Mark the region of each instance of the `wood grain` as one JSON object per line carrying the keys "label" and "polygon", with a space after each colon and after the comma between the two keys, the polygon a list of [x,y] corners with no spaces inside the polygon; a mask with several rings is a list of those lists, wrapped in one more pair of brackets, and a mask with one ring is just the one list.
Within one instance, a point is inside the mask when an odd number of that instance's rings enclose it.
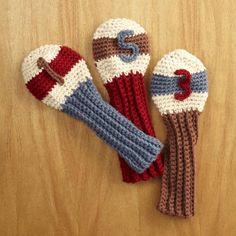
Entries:
{"label": "wood grain", "polygon": [[[72,0],[68,1],[50,0],[46,1],[26,0],[0,0],[0,53],[1,57],[0,100],[1,107],[0,116],[0,235],[40,236],[59,235],[101,236],[105,235],[120,236],[142,235],[183,236],[195,235],[212,236],[223,235],[232,236],[236,235],[236,98],[236,16],[236,6],[234,1],[200,0],[191,1],[183,0],[128,0]],[[117,156],[115,152],[101,141],[82,122],[76,121],[61,113],[49,108],[36,100],[25,89],[20,68],[23,57],[39,45],[54,43],[65,44],[80,52],[87,61],[95,82],[104,99],[109,100],[93,63],[91,42],[93,33],[100,23],[108,18],[126,17],[135,20],[145,27],[150,37],[152,58],[146,77],[146,86],[149,87],[151,73],[157,61],[166,53],[176,48],[184,48],[198,56],[208,68],[209,80],[209,99],[200,120],[200,135],[196,151],[197,177],[196,216],[188,220],[179,219],[166,216],[157,211],[156,207],[160,194],[160,178],[134,185],[122,183]],[[157,136],[164,142],[166,134],[160,115],[149,97],[149,103]]]}

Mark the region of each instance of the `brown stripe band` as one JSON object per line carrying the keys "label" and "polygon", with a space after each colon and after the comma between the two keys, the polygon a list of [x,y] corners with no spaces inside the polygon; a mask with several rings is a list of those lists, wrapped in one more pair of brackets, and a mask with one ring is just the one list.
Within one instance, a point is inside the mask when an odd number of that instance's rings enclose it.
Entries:
{"label": "brown stripe band", "polygon": [[[124,55],[129,55],[133,52],[129,49],[123,49],[119,48],[117,40],[117,38],[112,38],[106,37],[104,38],[94,39],[93,42],[93,52],[94,60],[97,61],[115,55],[126,54]],[[130,43],[134,43],[138,46],[140,55],[141,54],[148,54],[149,52],[149,43],[147,34],[143,33],[144,34],[140,34],[133,36],[127,37],[124,42]]]}

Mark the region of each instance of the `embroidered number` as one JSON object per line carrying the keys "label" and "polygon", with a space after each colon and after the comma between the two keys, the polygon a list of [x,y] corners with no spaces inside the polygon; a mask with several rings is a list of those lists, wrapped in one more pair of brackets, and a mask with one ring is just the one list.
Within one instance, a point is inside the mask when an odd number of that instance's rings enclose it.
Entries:
{"label": "embroidered number", "polygon": [[127,55],[123,54],[119,55],[120,59],[125,62],[131,62],[136,60],[139,53],[139,48],[137,44],[133,43],[129,43],[125,42],[125,39],[126,37],[134,35],[134,31],[132,30],[123,30],[119,32],[117,36],[118,42],[119,47],[122,49],[131,49],[132,51],[131,55]]}
{"label": "embroidered number", "polygon": [[175,99],[182,101],[190,96],[190,95],[192,91],[190,86],[191,80],[191,75],[189,71],[184,69],[178,69],[180,70],[176,70],[175,73],[177,75],[183,75],[184,77],[185,78],[181,78],[178,82],[178,86],[184,91],[181,93],[175,93]]}

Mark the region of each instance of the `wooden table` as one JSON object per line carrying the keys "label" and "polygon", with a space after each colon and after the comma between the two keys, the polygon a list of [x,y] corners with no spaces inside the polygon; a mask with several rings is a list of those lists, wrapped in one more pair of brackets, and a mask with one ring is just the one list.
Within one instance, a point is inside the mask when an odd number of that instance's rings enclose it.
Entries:
{"label": "wooden table", "polygon": [[[236,71],[236,3],[232,0],[221,1],[207,0],[192,1],[154,0],[72,0],[68,1],[50,0],[0,0],[0,53],[1,57],[0,98],[1,109],[0,116],[0,236],[46,236],[51,235],[108,236],[152,236],[187,236],[191,235],[215,236],[219,235],[232,236],[236,235]],[[200,135],[196,151],[197,177],[196,216],[187,220],[166,216],[157,211],[156,207],[160,194],[160,178],[137,184],[126,184],[122,182],[116,153],[99,139],[81,122],[75,120],[40,103],[29,94],[24,85],[21,72],[21,64],[24,57],[33,49],[43,44],[65,44],[80,52],[85,58],[98,88],[105,100],[109,100],[93,62],[91,42],[94,31],[106,19],[120,17],[130,18],[140,23],[148,32],[151,45],[151,63],[145,77],[146,88],[149,89],[151,75],[155,64],[164,54],[177,48],[184,48],[193,53],[203,61],[208,70],[209,80],[209,98],[200,120]],[[166,133],[160,115],[149,96],[148,100],[156,132],[161,141],[165,141]]]}

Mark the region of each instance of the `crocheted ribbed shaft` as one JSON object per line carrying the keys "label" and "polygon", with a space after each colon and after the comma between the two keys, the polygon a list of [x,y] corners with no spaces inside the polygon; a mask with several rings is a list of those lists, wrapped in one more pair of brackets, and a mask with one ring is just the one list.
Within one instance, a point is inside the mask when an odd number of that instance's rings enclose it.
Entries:
{"label": "crocheted ribbed shaft", "polygon": [[198,137],[198,118],[201,111],[202,111],[208,95],[208,86],[206,70],[201,61],[186,51],[180,49],[172,52],[163,57],[157,64],[154,70],[151,86],[151,91],[154,102],[159,109],[162,115],[164,123],[167,129],[167,142],[168,152],[165,156],[164,163],[165,167],[162,180],[161,193],[159,205],[159,210],[164,213],[170,215],[188,217],[194,215],[195,211],[194,195],[195,191],[195,171],[194,150]]}
{"label": "crocheted ribbed shaft", "polygon": [[[138,24],[132,20],[124,19],[110,19],[99,26],[94,34],[93,43],[93,52],[95,63],[110,97],[110,104],[127,118],[140,129],[149,135],[155,137],[155,134],[148,109],[146,92],[144,84],[144,74],[150,61],[148,37],[146,31]],[[119,158],[124,182],[136,182],[149,179],[163,173],[163,166],[161,154],[146,171],[140,174],[137,173],[127,165],[122,157]]]}
{"label": "crocheted ribbed shaft", "polygon": [[31,52],[24,60],[22,67],[25,83],[30,92],[37,98],[46,104],[63,112],[77,119],[84,121],[89,127],[95,131],[97,135],[114,148],[122,156],[129,166],[139,173],[147,169],[156,158],[162,148],[162,144],[156,139],[147,135],[138,129],[128,120],[107,103],[103,101],[93,83],[89,72],[85,62],[81,56],[68,47],[55,45],[45,45]]}
{"label": "crocheted ribbed shaft", "polygon": [[199,113],[197,110],[188,112],[176,113],[163,115],[164,124],[167,128],[167,133],[169,150],[169,154],[165,158],[165,163],[166,173],[169,173],[163,175],[162,184],[162,189],[161,196],[159,204],[159,208],[161,212],[166,213],[171,215],[184,216],[189,216],[194,215],[194,177],[195,173],[194,150],[194,146],[196,143],[196,126],[195,121],[198,117]]}

